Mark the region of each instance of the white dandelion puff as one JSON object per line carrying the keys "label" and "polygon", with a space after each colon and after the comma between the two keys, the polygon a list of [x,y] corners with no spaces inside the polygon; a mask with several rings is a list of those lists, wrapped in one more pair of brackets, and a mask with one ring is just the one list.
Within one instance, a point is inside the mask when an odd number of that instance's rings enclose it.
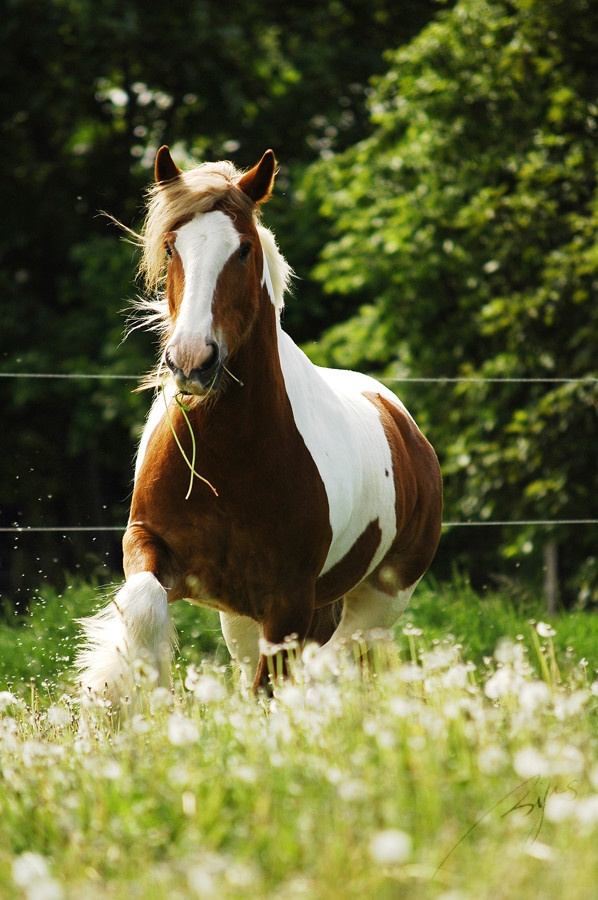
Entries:
{"label": "white dandelion puff", "polygon": [[399,829],[386,829],[373,834],[369,844],[369,853],[372,860],[380,865],[403,865],[410,859],[412,851],[412,840],[409,834]]}

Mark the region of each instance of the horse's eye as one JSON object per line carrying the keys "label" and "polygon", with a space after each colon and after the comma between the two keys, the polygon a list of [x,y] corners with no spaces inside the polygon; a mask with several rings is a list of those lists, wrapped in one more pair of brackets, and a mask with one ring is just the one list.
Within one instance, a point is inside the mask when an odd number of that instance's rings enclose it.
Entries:
{"label": "horse's eye", "polygon": [[248,259],[252,249],[252,245],[250,241],[245,241],[241,243],[238,255],[239,260],[243,263],[246,263]]}
{"label": "horse's eye", "polygon": [[164,246],[165,251],[168,257],[172,259],[173,252],[171,244],[167,241],[165,241]]}

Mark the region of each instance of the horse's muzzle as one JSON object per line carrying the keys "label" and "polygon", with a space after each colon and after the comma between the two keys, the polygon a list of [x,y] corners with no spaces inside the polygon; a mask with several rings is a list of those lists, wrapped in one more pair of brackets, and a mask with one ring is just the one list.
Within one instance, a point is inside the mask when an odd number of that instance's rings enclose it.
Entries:
{"label": "horse's muzzle", "polygon": [[190,368],[179,365],[175,355],[170,348],[166,348],[165,361],[172,373],[178,388],[182,394],[203,396],[216,390],[219,386],[222,376],[226,359],[226,353],[215,341],[207,341],[206,346],[208,354],[201,364]]}

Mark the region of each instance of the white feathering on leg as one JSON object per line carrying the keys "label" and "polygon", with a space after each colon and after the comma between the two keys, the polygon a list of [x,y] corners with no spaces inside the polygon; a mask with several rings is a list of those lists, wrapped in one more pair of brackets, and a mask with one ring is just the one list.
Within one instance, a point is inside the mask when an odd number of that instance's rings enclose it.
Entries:
{"label": "white feathering on leg", "polygon": [[142,572],[132,576],[119,590],[110,604],[94,616],[80,620],[85,641],[78,650],[75,662],[83,689],[98,695],[105,694],[113,702],[130,695],[135,683],[135,663],[140,660],[147,664],[157,673],[158,683],[167,686],[171,684],[170,665],[173,648],[176,644],[176,636],[169,612],[166,591],[151,572]]}

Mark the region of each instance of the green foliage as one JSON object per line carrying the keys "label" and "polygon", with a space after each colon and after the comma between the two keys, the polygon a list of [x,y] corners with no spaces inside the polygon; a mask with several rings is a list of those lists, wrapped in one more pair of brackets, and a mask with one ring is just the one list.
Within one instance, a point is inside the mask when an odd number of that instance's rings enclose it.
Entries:
{"label": "green foliage", "polygon": [[[310,269],[316,253],[309,241],[294,240],[288,193],[288,165],[301,167],[322,153],[349,145],[367,129],[366,86],[370,73],[383,70],[382,50],[410,39],[438,8],[435,0],[326,1],[307,8],[304,3],[240,2],[231,7],[199,0],[174,0],[165,7],[135,0],[47,0],[9,0],[0,24],[0,117],[3,140],[2,226],[0,232],[0,367],[3,372],[117,373],[141,375],[154,364],[154,346],[136,332],[121,346],[124,321],[120,313],[134,292],[135,254],[99,212],[103,209],[128,226],[138,226],[144,187],[151,178],[156,148],[168,141],[179,162],[234,156],[240,166],[252,165],[270,145],[285,167],[279,180],[279,199],[269,215],[284,247],[299,246],[292,262],[302,274]],[[148,406],[148,397],[131,396],[131,383],[0,380],[4,431],[11,434],[11,451],[0,460],[1,525],[123,524],[135,443]],[[77,565],[89,552],[89,540],[73,534],[58,547],[54,535],[21,538],[22,557],[3,535],[0,590],[16,595],[22,581],[37,582],[40,569],[55,579],[58,554],[63,568]],[[288,319],[305,338],[335,317],[320,307],[311,315],[312,292]],[[103,539],[101,551],[83,565],[89,573],[100,564],[120,567],[117,541]],[[40,564],[23,566],[23,557]]]}
{"label": "green foliage", "polygon": [[[332,329],[313,353],[315,360],[370,368],[391,376],[455,376],[505,379],[594,377],[598,318],[593,298],[598,282],[596,173],[598,169],[596,83],[598,52],[598,10],[593,2],[463,0],[404,47],[388,55],[389,71],[379,79],[369,101],[374,125],[372,135],[330,162],[309,168],[303,189],[330,222],[333,238],[324,249],[316,273],[326,290],[366,304],[349,321]],[[447,520],[595,518],[598,386],[590,380],[584,384],[491,383],[446,385],[401,389],[439,452],[445,477]],[[560,530],[556,538],[569,548],[562,565],[571,597],[579,596],[580,570],[593,544],[592,532]],[[505,532],[501,551],[508,557],[525,549],[537,562],[546,531],[530,528],[515,539]]]}

